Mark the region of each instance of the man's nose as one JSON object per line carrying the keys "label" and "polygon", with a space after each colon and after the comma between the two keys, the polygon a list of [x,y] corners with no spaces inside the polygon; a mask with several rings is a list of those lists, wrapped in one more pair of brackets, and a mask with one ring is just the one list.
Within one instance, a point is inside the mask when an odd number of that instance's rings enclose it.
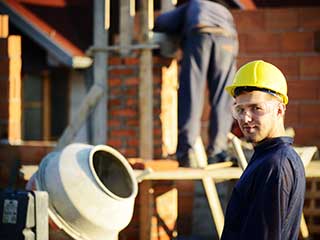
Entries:
{"label": "man's nose", "polygon": [[244,122],[248,122],[252,121],[252,113],[249,111],[244,111],[241,116],[241,120]]}

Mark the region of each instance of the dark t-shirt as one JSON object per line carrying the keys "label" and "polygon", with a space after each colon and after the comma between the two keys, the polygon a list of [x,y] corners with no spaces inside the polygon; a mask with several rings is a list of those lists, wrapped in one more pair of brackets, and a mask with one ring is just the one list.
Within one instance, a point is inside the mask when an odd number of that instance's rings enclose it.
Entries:
{"label": "dark t-shirt", "polygon": [[298,238],[305,191],[305,175],[303,163],[298,155],[291,146],[293,139],[288,137],[280,137],[266,140],[256,146],[254,154],[250,162],[236,185],[234,189],[226,211],[225,224],[221,239],[222,240],[294,240]]}

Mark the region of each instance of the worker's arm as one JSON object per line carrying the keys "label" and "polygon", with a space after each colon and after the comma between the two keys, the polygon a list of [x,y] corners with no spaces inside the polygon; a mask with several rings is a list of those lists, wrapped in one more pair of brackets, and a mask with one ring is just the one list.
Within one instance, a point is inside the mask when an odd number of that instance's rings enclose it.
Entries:
{"label": "worker's arm", "polygon": [[154,26],[153,31],[157,32],[161,32],[171,34],[179,34],[183,31],[183,27],[185,18],[185,13],[187,8],[187,4],[184,4],[170,11],[166,12],[162,14],[156,18]]}

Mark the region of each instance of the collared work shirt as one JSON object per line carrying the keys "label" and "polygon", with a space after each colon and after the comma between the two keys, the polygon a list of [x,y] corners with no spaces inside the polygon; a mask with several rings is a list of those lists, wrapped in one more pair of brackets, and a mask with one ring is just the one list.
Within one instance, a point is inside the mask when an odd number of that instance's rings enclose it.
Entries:
{"label": "collared work shirt", "polygon": [[251,160],[236,185],[234,189],[226,211],[225,224],[221,239],[222,240],[294,240],[298,238],[305,191],[305,175],[303,163],[298,155],[291,146],[293,140],[289,137],[280,137],[266,140],[256,146],[254,154]]}

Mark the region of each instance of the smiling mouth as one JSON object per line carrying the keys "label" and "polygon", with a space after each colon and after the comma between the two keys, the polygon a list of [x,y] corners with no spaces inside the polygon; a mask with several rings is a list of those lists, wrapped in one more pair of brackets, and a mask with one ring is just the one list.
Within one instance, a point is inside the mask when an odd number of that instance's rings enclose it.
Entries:
{"label": "smiling mouth", "polygon": [[243,130],[248,133],[252,133],[256,130],[256,126],[243,126]]}

